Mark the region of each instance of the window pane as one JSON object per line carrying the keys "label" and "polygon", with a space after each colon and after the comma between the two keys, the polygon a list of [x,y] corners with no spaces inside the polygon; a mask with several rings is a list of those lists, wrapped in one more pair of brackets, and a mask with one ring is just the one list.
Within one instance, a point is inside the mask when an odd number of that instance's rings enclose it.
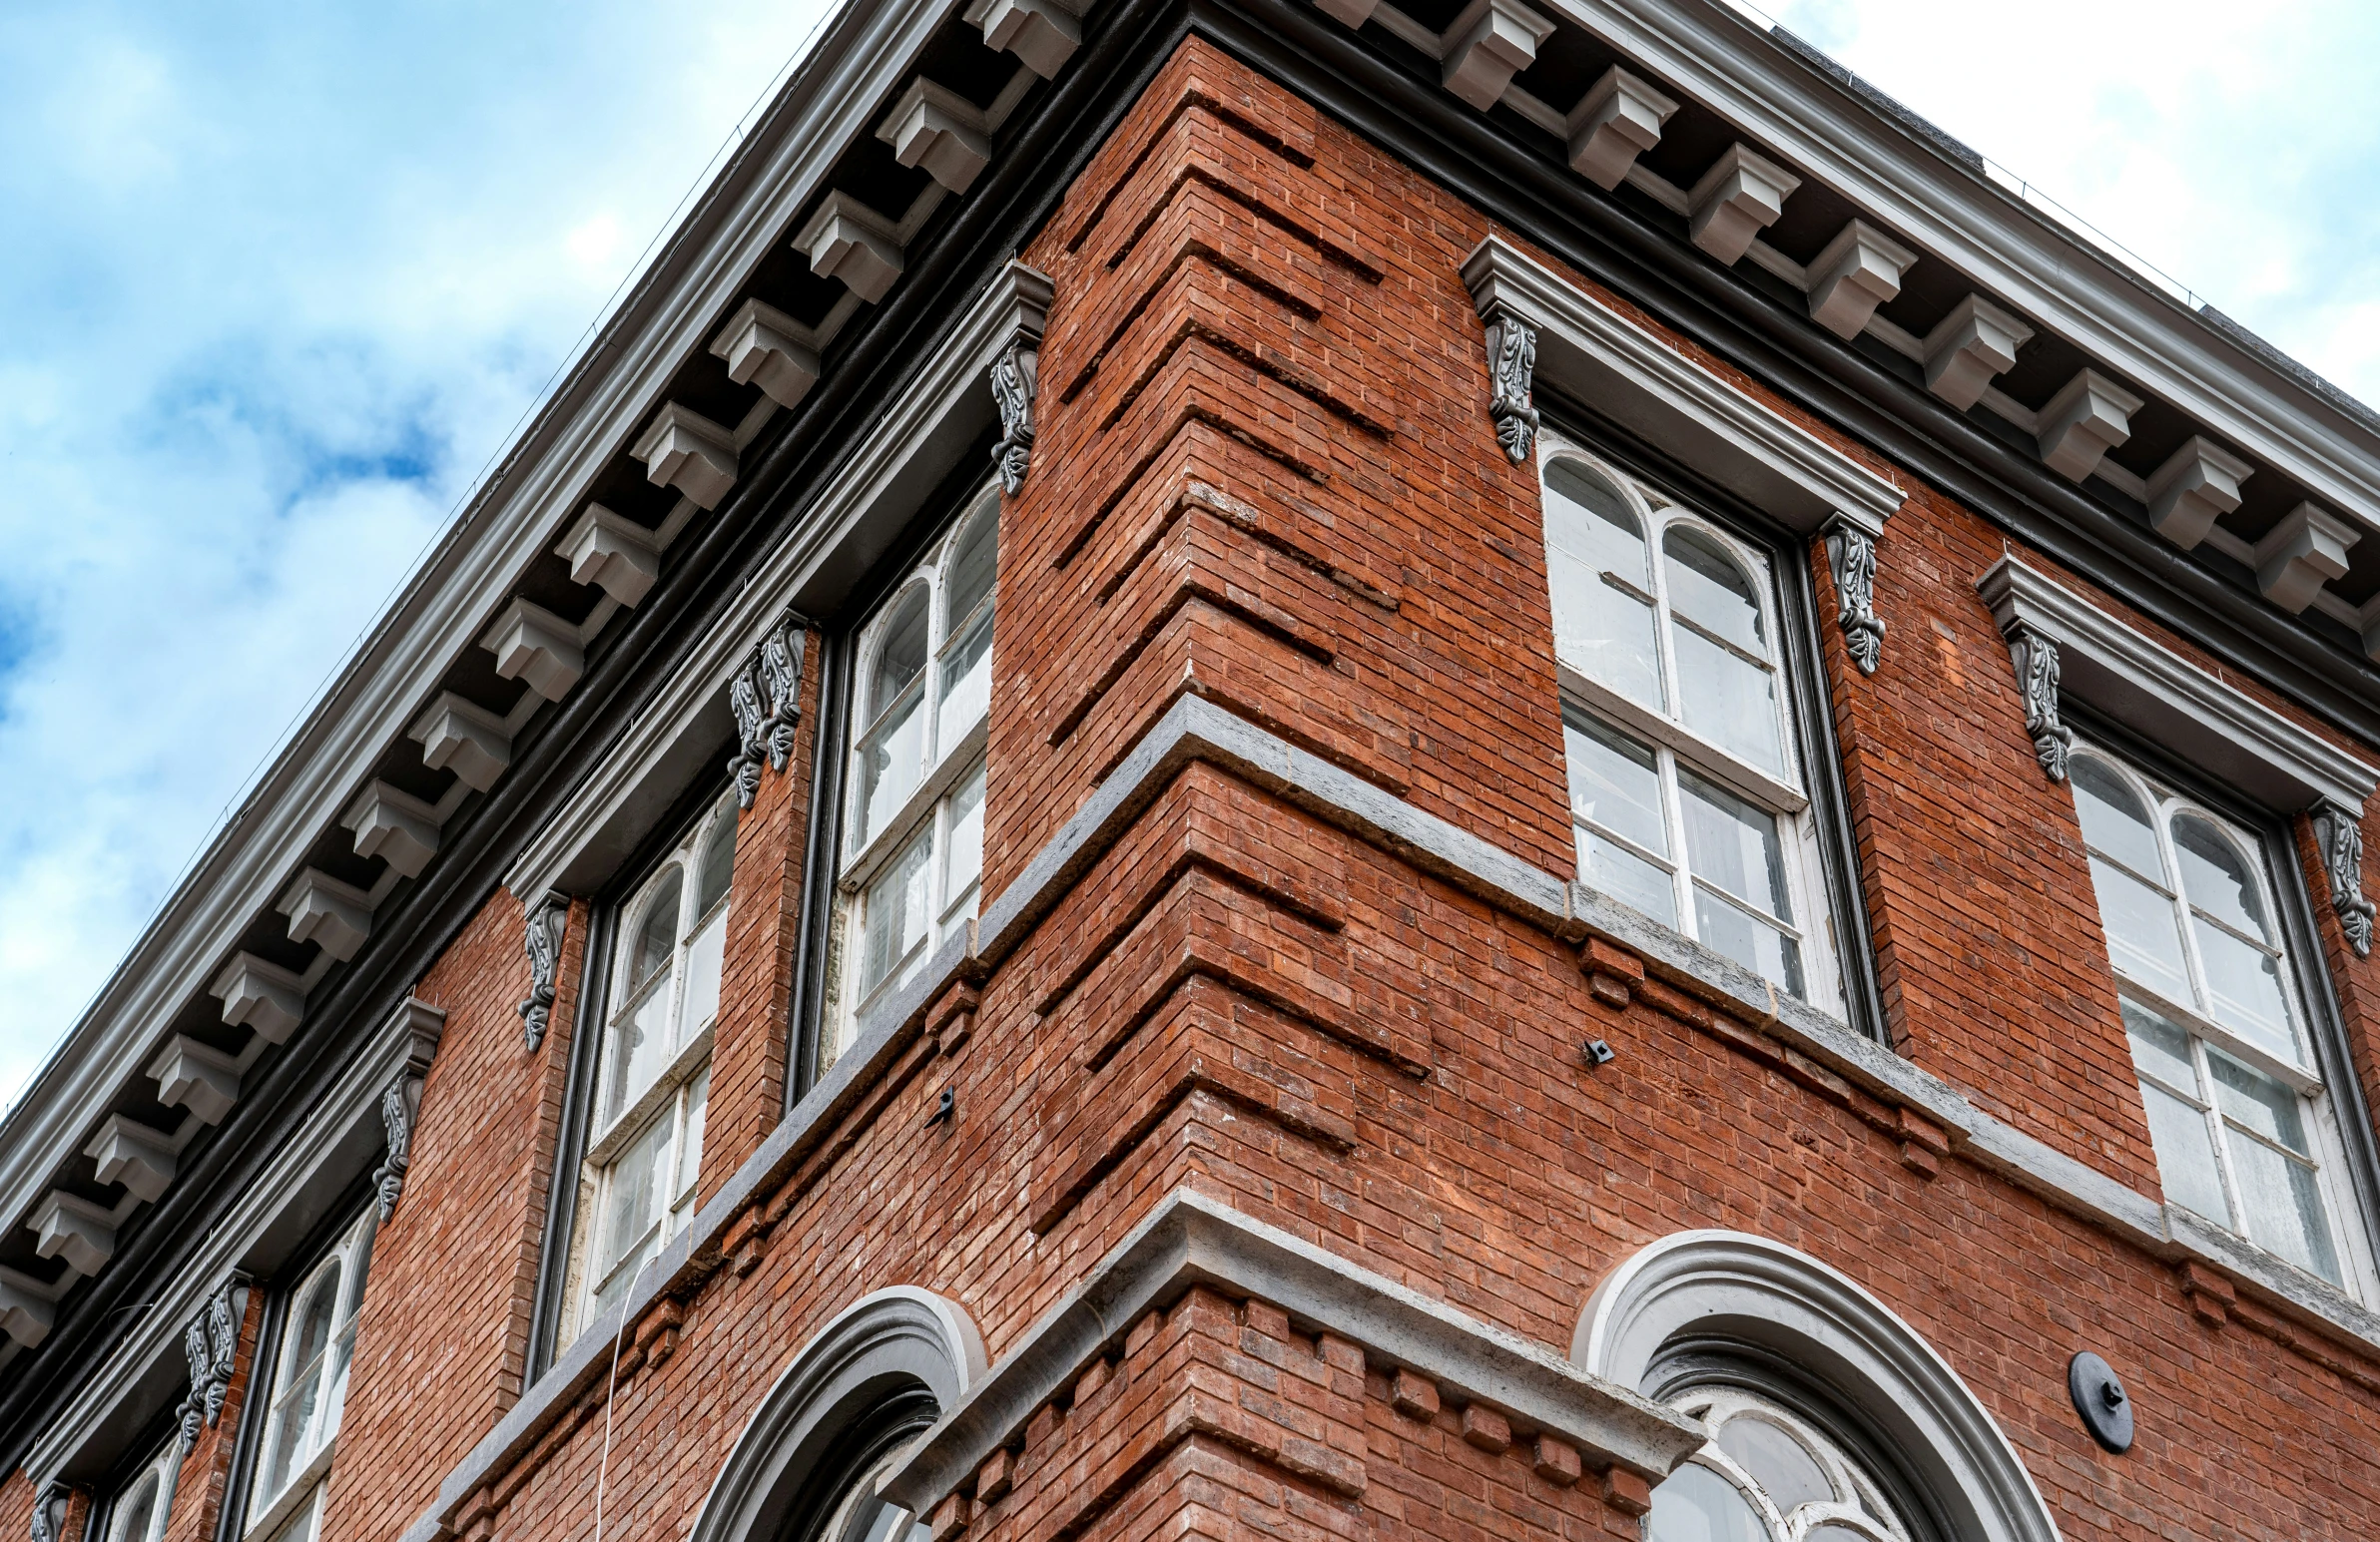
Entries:
{"label": "window pane", "polygon": [[670,1191],[675,1201],[681,1202],[691,1195],[698,1182],[707,1111],[707,1099],[710,1071],[708,1065],[694,1078],[685,1095],[687,1104],[684,1136],[679,1149],[676,1174]]}
{"label": "window pane", "polygon": [[159,1491],[159,1483],[155,1474],[144,1477],[120,1507],[118,1520],[113,1530],[113,1536],[123,1542],[146,1542],[152,1529]]}
{"label": "window pane", "polygon": [[603,1073],[602,1123],[607,1126],[625,1112],[650,1085],[667,1062],[671,1050],[668,1020],[670,981],[666,975],[648,986],[614,1021],[604,1058]]}
{"label": "window pane", "polygon": [[1672,609],[1747,652],[1764,659],[1768,657],[1759,603],[1753,586],[1736,561],[1703,532],[1677,525],[1670,530],[1663,542],[1669,598]]}
{"label": "window pane", "polygon": [[2173,820],[2172,831],[2184,892],[2192,904],[2237,930],[2270,944],[2274,941],[2260,893],[2239,850],[2206,819],[2184,813]]}
{"label": "window pane", "polygon": [[1565,742],[1572,819],[1596,823],[1653,852],[1669,855],[1655,752],[1577,712],[1565,711]]}
{"label": "window pane", "polygon": [[988,611],[979,618],[963,638],[944,655],[941,678],[937,756],[947,756],[989,709],[994,614]]}
{"label": "window pane", "polygon": [[900,807],[923,779],[924,720],[921,695],[912,693],[897,703],[861,747],[859,815],[853,841],[854,850],[860,849]]}
{"label": "window pane", "polygon": [[1726,650],[1686,626],[1672,626],[1673,647],[1685,726],[1735,755],[1773,774],[1782,774],[1783,761],[1774,674]]}
{"label": "window pane", "polygon": [[668,965],[673,957],[678,934],[681,893],[681,872],[673,867],[652,895],[642,918],[628,983],[630,990],[650,979]]}
{"label": "window pane", "polygon": [[666,1115],[654,1121],[613,1164],[599,1225],[598,1276],[607,1275],[618,1265],[637,1254],[656,1215],[656,1193],[672,1130],[672,1120]]}
{"label": "window pane", "polygon": [[2249,1237],[2264,1248],[2336,1284],[2340,1278],[2313,1170],[2254,1142],[2233,1135],[2229,1141]]}
{"label": "window pane", "polygon": [[1838,1497],[1819,1462],[1790,1432],[1761,1418],[1740,1415],[1728,1421],[1717,1438],[1717,1445],[1752,1477],[1781,1514],[1789,1517],[1802,1503],[1830,1501]]}
{"label": "window pane", "polygon": [[2293,1062],[2298,1056],[2283,996],[2276,959],[2194,914],[2192,924],[2209,990],[2211,1016],[2249,1040]]}
{"label": "window pane", "polygon": [[1557,658],[1632,700],[1658,709],[1665,706],[1655,651],[1653,611],[1648,603],[1605,581],[1608,572],[1642,595],[1651,591],[1646,546],[1640,523],[1621,495],[1599,476],[1572,462],[1556,460],[1546,471],[1544,504],[1548,546],[1548,566]]}
{"label": "window pane", "polygon": [[1601,891],[1666,926],[1677,926],[1675,887],[1672,874],[1580,825],[1574,829],[1580,882]]}
{"label": "window pane", "polygon": [[922,674],[927,654],[928,634],[925,586],[914,585],[901,596],[894,617],[884,628],[873,662],[866,705],[860,722],[873,725],[910,684]]}
{"label": "window pane", "polygon": [[2199,1090],[2187,1033],[2148,1008],[2125,998],[2120,1005],[2136,1068],[2144,1074],[2157,1077],[2172,1087],[2195,1095]]}
{"label": "window pane", "polygon": [[695,918],[705,916],[728,895],[732,882],[733,860],[739,823],[734,813],[724,813],[717,820],[706,842],[700,861]]}
{"label": "window pane", "polygon": [[2208,1055],[2218,1105],[2230,1119],[2302,1155],[2311,1155],[2301,1116],[2301,1100],[2293,1089],[2211,1048]]}
{"label": "window pane", "polygon": [[1725,1477],[1708,1467],[1689,1460],[1654,1489],[1645,1534],[1648,1542],[1769,1542],[1768,1531],[1757,1510]]}
{"label": "window pane", "polygon": [[923,829],[869,888],[865,898],[865,929],[860,986],[860,998],[867,999],[921,940],[928,922],[928,888],[931,829]]}
{"label": "window pane", "polygon": [[2144,1082],[2141,1091],[2166,1200],[2221,1225],[2230,1226],[2229,1211],[2213,1155],[2208,1122],[2203,1112]]}
{"label": "window pane", "polygon": [[2117,971],[2169,999],[2186,1003],[2194,999],[2183,964],[2178,931],[2171,900],[2094,855],[2090,867],[2111,961]]}
{"label": "window pane", "polygon": [[689,947],[684,988],[685,1004],[681,1016],[678,1037],[679,1046],[689,1041],[716,1016],[719,1004],[727,915],[722,913],[712,917]]}
{"label": "window pane", "polygon": [[1788,923],[1793,919],[1785,880],[1782,847],[1774,816],[1681,769],[1679,775],[1689,867],[1694,874]]}
{"label": "window pane", "polygon": [[2091,757],[2076,756],[2070,761],[2070,782],[2075,792],[2079,818],[2087,844],[2140,874],[2163,883],[2167,879],[2147,811],[2131,787],[2115,772]]}
{"label": "window pane", "polygon": [[1804,991],[1798,945],[1769,924],[1698,886],[1694,893],[1696,928],[1701,943],[1745,966],[1798,997]]}
{"label": "window pane", "polygon": [[997,546],[996,501],[989,501],[974,514],[953,554],[945,584],[945,635],[957,628],[992,591],[996,574]]}
{"label": "window pane", "polygon": [[942,887],[945,923],[967,918],[976,912],[971,896],[981,874],[982,860],[985,770],[979,767],[949,796],[946,813],[948,833],[944,859],[945,870]]}

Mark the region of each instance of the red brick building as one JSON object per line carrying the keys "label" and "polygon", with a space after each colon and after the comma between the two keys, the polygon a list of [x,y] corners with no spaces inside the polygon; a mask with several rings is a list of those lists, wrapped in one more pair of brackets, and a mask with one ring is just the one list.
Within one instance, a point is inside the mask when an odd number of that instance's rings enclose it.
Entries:
{"label": "red brick building", "polygon": [[1708,1],[854,0],[0,1130],[0,1527],[62,1542],[588,1538],[720,1542],[1640,1537],[1666,1542],[2368,1536],[2380,1529],[2380,1175],[2372,1124],[2380,1002],[2361,849],[2380,747],[2380,421],[2212,311],[2191,309],[2041,218],[1965,149],[1798,43]]}

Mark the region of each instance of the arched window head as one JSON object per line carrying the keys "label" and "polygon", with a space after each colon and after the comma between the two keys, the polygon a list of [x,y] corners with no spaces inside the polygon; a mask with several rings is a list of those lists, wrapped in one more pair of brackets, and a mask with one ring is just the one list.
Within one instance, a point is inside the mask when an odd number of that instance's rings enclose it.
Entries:
{"label": "arched window head", "polygon": [[1562,458],[1550,462],[1545,473],[1545,518],[1557,654],[1584,674],[1628,698],[1659,710],[1666,704],[1655,642],[1654,603],[1643,524],[1630,501],[1610,479],[1576,459]]}
{"label": "arched window head", "polygon": [[876,649],[868,709],[871,720],[881,718],[924,669],[928,646],[927,595],[922,586],[912,586],[902,597],[885,625]]}
{"label": "arched window head", "polygon": [[1702,1419],[1713,1431],[1713,1439],[1656,1489],[1646,1528],[1647,1542],[1913,1542],[1878,1480],[1813,1423],[1781,1402],[1740,1387],[1696,1388],[1670,1399],[1674,1408]]}

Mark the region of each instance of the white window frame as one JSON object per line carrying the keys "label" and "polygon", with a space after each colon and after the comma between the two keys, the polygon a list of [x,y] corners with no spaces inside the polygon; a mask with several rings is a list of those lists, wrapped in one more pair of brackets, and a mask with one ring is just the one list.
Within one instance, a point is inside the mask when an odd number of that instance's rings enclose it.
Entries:
{"label": "white window frame", "polygon": [[[127,1479],[110,1498],[106,1518],[105,1542],[160,1542],[169,1524],[183,1452],[178,1440],[169,1436],[160,1449]],[[127,1525],[126,1504],[146,1485],[155,1484],[155,1503],[146,1525],[136,1531]]]}
{"label": "white window frame", "polygon": [[[918,966],[978,913],[981,897],[980,833],[990,705],[967,725],[941,722],[945,676],[958,644],[969,642],[980,624],[997,636],[997,549],[1001,496],[995,482],[969,500],[961,516],[887,596],[860,630],[853,677],[855,707],[845,744],[845,802],[832,973],[836,985],[818,1061],[821,1074],[849,1046],[865,1013],[904,982]],[[927,627],[925,666],[909,690],[922,693],[921,771],[916,787],[874,829],[864,828],[862,757],[869,736],[882,720],[879,704],[865,699],[878,659],[902,608],[920,591],[924,596]],[[889,872],[921,835],[926,839],[927,926],[873,986],[864,989],[865,943],[872,884]],[[946,598],[957,556],[983,520],[990,520],[995,554],[993,586],[963,618],[946,616]],[[954,837],[961,822],[958,804],[971,787],[976,838],[970,863]],[[973,874],[952,882],[954,857]]]}
{"label": "white window frame", "polygon": [[[1798,695],[1791,666],[1776,558],[1662,489],[1660,509],[1650,503],[1643,480],[1550,428],[1539,432],[1536,464],[1542,508],[1546,476],[1557,460],[1572,460],[1618,489],[1643,528],[1652,592],[1643,595],[1632,581],[1613,575],[1604,580],[1652,604],[1654,652],[1666,703],[1681,703],[1671,628],[1694,623],[1671,615],[1663,537],[1681,524],[1717,544],[1750,575],[1761,606],[1761,623],[1773,656],[1763,662],[1775,678],[1782,776],[1747,762],[1688,728],[1680,719],[1628,697],[1555,656],[1565,716],[1577,711],[1652,750],[1657,758],[1665,828],[1673,855],[1657,855],[1614,831],[1569,812],[1574,839],[1582,829],[1670,873],[1678,934],[1698,941],[1693,897],[1700,880],[1689,871],[1679,772],[1686,770],[1744,799],[1777,819],[1787,897],[1795,918],[1788,923],[1729,893],[1720,902],[1751,912],[1796,943],[1800,951],[1803,1001],[1840,1016],[1845,1010],[1841,955],[1824,873],[1822,840],[1806,785]],[[1552,533],[1549,519],[1544,529],[1550,565]],[[1581,862],[1578,881],[1591,885]]]}
{"label": "white window frame", "polygon": [[2187,1034],[2196,1087],[2184,1089],[2134,1061],[2136,1077],[2197,1110],[2204,1119],[2229,1215],[2199,1218],[2294,1271],[2313,1273],[2264,1249],[2234,1223],[2248,1218],[2231,1142],[2245,1139],[2282,1154],[2283,1160],[2305,1166],[2309,1154],[2292,1153],[2222,1113],[2207,1055],[2210,1046],[2295,1091],[2341,1279],[2330,1283],[2368,1302],[2380,1297],[2370,1244],[2354,1194],[2345,1181],[2349,1156],[2312,1042],[2317,1028],[2303,973],[2306,963],[2293,950],[2271,840],[2151,774],[2118,751],[2078,738],[2069,756],[2069,786],[2075,760],[2088,759],[2124,782],[2147,810],[2163,874],[2141,874],[2114,854],[2086,844],[2086,851],[2162,894],[2171,905],[2190,989],[2201,1000],[2212,1000],[2190,903],[2183,889],[2171,825],[2185,813],[2205,820],[2229,838],[2245,858],[2279,941],[2251,944],[2276,957],[2284,1007],[2299,1059],[2284,1057],[2227,1027],[2193,1001],[2179,1001],[2123,972],[2108,954],[2118,989]]}
{"label": "white window frame", "polygon": [[[594,1315],[607,1290],[624,1290],[642,1265],[692,1220],[698,1198],[712,1056],[719,1005],[723,998],[725,945],[732,920],[734,837],[725,848],[730,880],[707,907],[700,907],[705,866],[714,839],[738,828],[739,807],[731,790],[704,812],[619,907],[605,967],[603,1006],[585,1088],[588,1116],[565,1280],[565,1312],[556,1347],[572,1341]],[[669,993],[664,1015],[673,1046],[650,1080],[615,1114],[605,1117],[616,1030],[656,992]],[[665,1122],[670,1132],[656,1161],[659,1208],[625,1249],[600,1235],[623,1157]],[[675,881],[670,959],[643,981],[631,980],[644,929]],[[709,1014],[696,1022],[686,1021],[695,953],[717,925],[720,962]],[[599,1268],[599,1256],[615,1260],[610,1269]]]}
{"label": "white window frame", "polygon": [[[243,1534],[252,1537],[272,1534],[302,1506],[314,1504],[335,1454],[355,1336],[379,1218],[369,1205],[291,1288],[271,1360],[272,1378]],[[311,1296],[327,1284],[334,1291],[327,1335],[317,1360],[299,1363],[297,1356]],[[308,1376],[315,1398],[297,1434],[291,1463],[279,1486],[271,1488],[273,1454],[298,1407],[296,1400],[303,1388],[299,1375]]]}
{"label": "white window frame", "polygon": [[[1713,1472],[1755,1511],[1771,1542],[1796,1542],[1810,1530],[1829,1524],[1849,1529],[1870,1542],[1910,1542],[1910,1534],[1880,1482],[1819,1426],[1778,1399],[1741,1387],[1723,1385],[1696,1387],[1669,1399],[1677,1410],[1707,1423],[1714,1435],[1663,1481],[1673,1484],[1689,1466]],[[1791,1512],[1783,1512],[1761,1480],[1720,1445],[1728,1428],[1745,1419],[1782,1431],[1800,1447],[1834,1490],[1831,1500],[1799,1501]],[[1654,1542],[1664,1542],[1653,1523],[1662,1506],[1661,1488],[1654,1489],[1654,1511],[1644,1520],[1645,1535]]]}

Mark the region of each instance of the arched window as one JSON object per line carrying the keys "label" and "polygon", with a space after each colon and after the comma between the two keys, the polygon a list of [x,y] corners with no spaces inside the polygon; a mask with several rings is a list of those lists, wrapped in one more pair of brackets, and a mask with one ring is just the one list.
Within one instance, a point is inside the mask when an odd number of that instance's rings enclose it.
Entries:
{"label": "arched window", "polygon": [[985,731],[990,703],[999,501],[996,489],[985,492],[951,533],[935,544],[860,633],[851,777],[842,869],[838,989],[819,1057],[822,1072],[850,1041],[860,1019],[977,913],[982,853]]}
{"label": "arched window", "polygon": [[689,1542],[927,1542],[921,1520],[883,1496],[882,1484],[942,1412],[954,1406],[985,1368],[981,1339],[961,1309],[940,1297],[905,1285],[871,1293],[838,1315],[793,1360],[752,1416],[689,1532]]}
{"label": "arched window", "polygon": [[2309,1045],[2306,1006],[2282,931],[2266,846],[2255,835],[2152,780],[2107,751],[2091,746],[2071,756],[2069,772],[2165,1199],[2339,1285],[2363,1274],[2359,1229],[2343,1229],[2360,1267],[2344,1269],[2339,1218],[2352,1213],[2333,1187],[2343,1162],[2334,1115]]}
{"label": "arched window", "polygon": [[1782,1244],[1734,1231],[1698,1231],[1676,1234],[1643,1248],[1603,1279],[1582,1310],[1570,1354],[1579,1367],[1706,1419],[1715,1437],[1655,1488],[1647,1542],[2054,1542],[2059,1533],[2030,1475],[1991,1415],[1950,1366],[1909,1324],[1842,1273]]}
{"label": "arched window", "polygon": [[181,1453],[178,1443],[170,1439],[163,1448],[144,1461],[109,1501],[103,1534],[107,1542],[159,1542],[165,1533],[174,1494]]}
{"label": "arched window", "polygon": [[737,829],[738,806],[731,795],[704,812],[621,904],[609,967],[601,981],[602,1037],[599,1041],[557,1346],[567,1343],[626,1290],[638,1271],[693,1215],[700,1169],[714,1024],[719,1008]]}
{"label": "arched window", "polygon": [[1581,880],[1806,999],[1835,1007],[1841,994],[1825,928],[1811,924],[1821,893],[1807,796],[1792,739],[1778,641],[1778,601],[1767,555],[1637,480],[1548,438],[1543,453],[1543,503],[1556,658],[1562,685],[1570,803]]}

